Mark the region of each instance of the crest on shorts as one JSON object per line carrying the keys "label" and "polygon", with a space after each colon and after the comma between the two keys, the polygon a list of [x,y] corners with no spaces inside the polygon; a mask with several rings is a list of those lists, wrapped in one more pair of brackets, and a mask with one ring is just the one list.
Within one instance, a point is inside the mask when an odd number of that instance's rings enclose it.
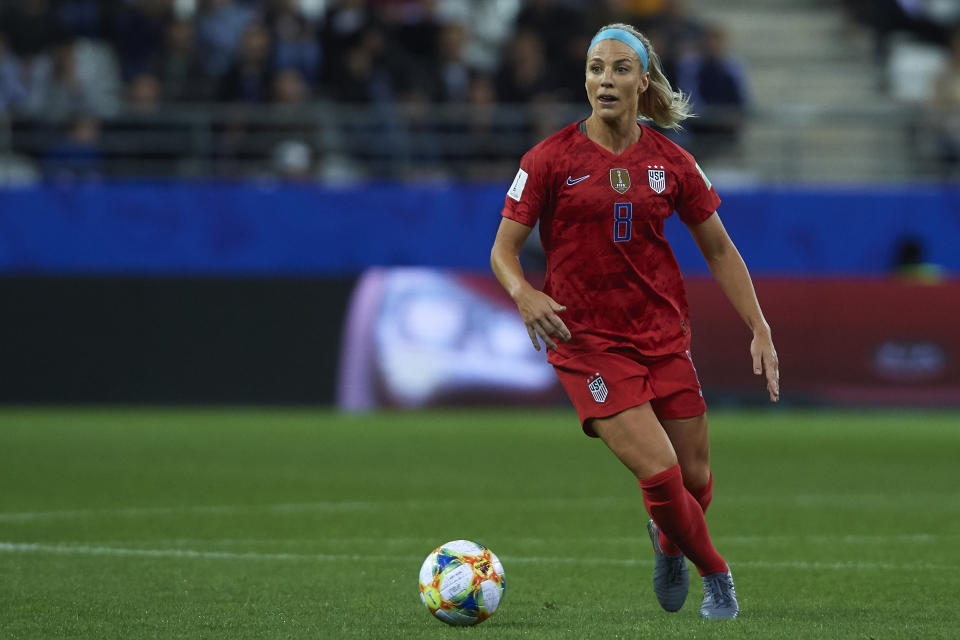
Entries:
{"label": "crest on shorts", "polygon": [[665,174],[665,167],[661,165],[648,165],[648,173],[649,187],[655,192],[659,194],[664,191],[666,187]]}
{"label": "crest on shorts", "polygon": [[608,390],[601,375],[597,372],[595,375],[587,379],[588,387],[594,399],[598,403],[604,403],[608,396]]}
{"label": "crest on shorts", "polygon": [[624,168],[616,168],[610,170],[610,181],[612,188],[620,194],[624,194],[631,186],[631,180],[628,170]]}

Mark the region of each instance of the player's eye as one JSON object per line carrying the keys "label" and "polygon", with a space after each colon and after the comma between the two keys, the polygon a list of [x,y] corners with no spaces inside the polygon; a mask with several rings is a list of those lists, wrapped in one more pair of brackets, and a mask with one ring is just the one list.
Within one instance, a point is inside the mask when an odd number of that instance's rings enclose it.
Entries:
{"label": "player's eye", "polygon": [[590,67],[590,71],[594,73],[599,73],[600,71],[600,66],[598,65],[591,65]]}
{"label": "player's eye", "polygon": [[629,67],[623,66],[622,65],[617,67],[617,71],[622,73],[626,73],[629,72]]}

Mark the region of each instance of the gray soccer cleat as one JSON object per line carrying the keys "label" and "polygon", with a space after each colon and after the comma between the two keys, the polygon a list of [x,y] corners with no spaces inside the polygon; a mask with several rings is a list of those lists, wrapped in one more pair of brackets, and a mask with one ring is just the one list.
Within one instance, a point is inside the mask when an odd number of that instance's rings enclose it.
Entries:
{"label": "gray soccer cleat", "polygon": [[664,554],[659,544],[659,529],[652,519],[648,523],[647,527],[655,552],[655,562],[653,580],[654,592],[660,605],[667,611],[674,612],[682,608],[687,596],[689,588],[689,571],[685,558],[682,554],[673,556]]}
{"label": "gray soccer cleat", "polygon": [[700,611],[700,616],[706,618],[736,618],[739,614],[739,608],[732,576],[729,570],[725,572],[720,572],[708,575],[703,577],[704,595],[703,601]]}

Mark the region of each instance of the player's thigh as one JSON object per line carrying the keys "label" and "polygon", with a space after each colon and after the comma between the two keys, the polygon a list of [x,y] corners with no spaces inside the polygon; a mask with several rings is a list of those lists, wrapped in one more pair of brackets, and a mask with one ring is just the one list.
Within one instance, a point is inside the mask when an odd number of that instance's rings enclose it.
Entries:
{"label": "player's thigh", "polygon": [[706,414],[704,413],[697,416],[686,418],[660,418],[663,428],[672,444],[683,473],[685,485],[689,488],[699,488],[705,486],[709,480],[710,468],[710,447]]}
{"label": "player's thigh", "polygon": [[649,477],[677,464],[677,456],[666,432],[648,402],[627,409],[609,417],[591,419],[590,424],[592,428],[619,459],[639,478]]}

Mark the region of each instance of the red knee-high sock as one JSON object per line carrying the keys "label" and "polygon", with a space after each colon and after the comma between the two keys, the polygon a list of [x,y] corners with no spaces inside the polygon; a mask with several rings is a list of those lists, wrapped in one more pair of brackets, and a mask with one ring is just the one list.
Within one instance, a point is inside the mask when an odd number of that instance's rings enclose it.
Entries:
{"label": "red knee-high sock", "polygon": [[713,495],[714,479],[711,471],[708,479],[708,483],[700,489],[691,491],[691,493],[696,500],[700,505],[704,515],[712,501]]}
{"label": "red knee-high sock", "polygon": [[701,575],[727,571],[726,562],[716,551],[709,537],[702,509],[695,499],[683,486],[681,470],[678,464],[664,471],[640,480],[645,505],[650,515],[666,536],[678,546],[684,555],[694,563]]}
{"label": "red knee-high sock", "polygon": [[[705,486],[697,490],[690,491],[691,494],[699,504],[704,514],[712,500],[713,494],[713,477],[711,472],[708,482]],[[678,555],[682,553],[680,549],[668,539],[661,529],[659,535],[659,543],[662,551],[668,555]]]}

